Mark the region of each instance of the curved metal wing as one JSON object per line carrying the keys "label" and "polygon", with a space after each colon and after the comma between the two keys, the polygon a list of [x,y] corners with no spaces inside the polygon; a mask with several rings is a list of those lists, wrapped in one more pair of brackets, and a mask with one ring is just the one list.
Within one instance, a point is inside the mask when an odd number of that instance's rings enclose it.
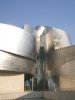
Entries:
{"label": "curved metal wing", "polygon": [[25,24],[24,29],[19,28],[11,25],[4,24],[0,24],[0,70],[10,71],[23,72],[28,73],[32,73],[32,71],[34,68],[35,61],[34,58],[35,60],[34,54],[35,56],[34,45],[34,29],[28,25],[26,25]]}
{"label": "curved metal wing", "polygon": [[74,73],[75,71],[74,63],[75,59],[75,46],[67,46],[69,47],[60,48],[62,49],[53,50],[53,51],[48,53],[47,58],[48,66],[49,70],[52,70],[54,75],[55,72],[56,73],[59,75],[70,76],[74,76],[75,77]]}
{"label": "curved metal wing", "polygon": [[50,28],[50,32],[53,36],[54,42],[54,48],[57,49],[69,46],[71,45],[70,37],[69,36],[66,32],[61,29],[55,28]]}
{"label": "curved metal wing", "polygon": [[21,56],[16,55],[2,51],[0,51],[0,70],[7,71],[21,72],[26,73],[33,73],[34,66],[35,62],[33,59],[26,58]]}
{"label": "curved metal wing", "polygon": [[6,24],[1,24],[0,22],[0,50],[2,50],[12,53],[22,56],[34,58],[34,29],[28,25],[26,25],[25,24],[24,29],[22,29],[18,27]]}

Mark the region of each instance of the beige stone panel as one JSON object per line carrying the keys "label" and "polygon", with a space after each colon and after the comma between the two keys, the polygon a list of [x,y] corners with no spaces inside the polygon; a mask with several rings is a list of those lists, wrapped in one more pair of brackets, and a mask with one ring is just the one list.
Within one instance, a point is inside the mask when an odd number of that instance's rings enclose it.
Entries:
{"label": "beige stone panel", "polygon": [[11,72],[7,72],[1,71],[0,74],[0,93],[6,93],[19,92],[24,92],[24,74],[17,73]]}
{"label": "beige stone panel", "polygon": [[60,90],[63,90],[68,91],[66,90],[73,91],[71,90],[75,91],[75,80],[64,77],[60,77],[59,80],[59,86]]}

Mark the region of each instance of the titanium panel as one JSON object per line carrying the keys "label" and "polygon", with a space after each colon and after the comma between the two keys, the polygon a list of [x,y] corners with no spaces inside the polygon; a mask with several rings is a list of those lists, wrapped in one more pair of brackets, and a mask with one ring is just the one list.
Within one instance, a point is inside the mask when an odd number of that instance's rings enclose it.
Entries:
{"label": "titanium panel", "polygon": [[9,71],[19,72],[28,73],[32,73],[33,74],[34,67],[35,61],[32,59],[27,58],[20,56],[18,56],[14,54],[9,53],[2,51],[0,51],[0,70]]}
{"label": "titanium panel", "polygon": [[6,24],[4,24],[0,23],[0,50],[2,50],[15,54],[26,57],[33,58],[34,58],[34,29],[28,25],[26,25],[25,24],[24,29],[22,29],[18,27]]}
{"label": "titanium panel", "polygon": [[75,79],[75,60],[73,60],[69,62],[62,65],[58,68],[57,69],[57,73],[61,76],[68,77],[68,79]]}
{"label": "titanium panel", "polygon": [[52,75],[56,75],[63,76],[73,79],[71,78],[75,79],[75,44],[74,46],[70,46],[55,50],[54,50],[47,55],[48,66],[49,70],[51,70]]}
{"label": "titanium panel", "polygon": [[55,67],[60,67],[61,65],[71,61],[72,60],[74,60],[75,58],[75,45],[71,46],[70,46],[62,48],[55,50],[50,51],[47,55],[47,60],[49,68],[50,69],[57,68]]}
{"label": "titanium panel", "polygon": [[45,30],[46,30],[44,26],[36,26],[35,29],[36,30],[35,35],[35,48],[36,54],[39,54],[40,48],[40,37],[43,33],[44,35]]}
{"label": "titanium panel", "polygon": [[46,26],[38,26],[34,29],[36,29],[35,39],[36,45],[35,43],[36,47],[35,46],[37,54],[39,53],[40,47],[40,40],[41,42],[40,38],[42,34],[44,38],[44,47],[45,53],[48,53],[52,48],[57,49],[69,46],[71,45],[71,42],[69,37],[67,33],[64,31],[60,29]]}
{"label": "titanium panel", "polygon": [[66,32],[61,29],[55,28],[51,27],[53,28],[50,28],[50,32],[53,36],[54,42],[54,48],[57,49],[69,46],[71,45],[70,37],[69,36]]}
{"label": "titanium panel", "polygon": [[50,33],[50,27],[46,26],[38,26],[34,29],[36,30],[35,39],[35,49],[37,54],[39,54],[39,52],[41,44],[41,38],[40,40],[41,36],[45,39],[44,40],[42,44],[44,44],[44,46],[43,46],[46,54],[50,49],[52,49],[54,46],[54,42],[52,33]]}

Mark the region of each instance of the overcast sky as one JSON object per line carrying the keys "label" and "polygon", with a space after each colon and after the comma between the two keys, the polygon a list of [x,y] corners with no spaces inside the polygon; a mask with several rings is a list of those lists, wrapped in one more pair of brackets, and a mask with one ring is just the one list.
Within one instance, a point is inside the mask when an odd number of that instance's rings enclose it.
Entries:
{"label": "overcast sky", "polygon": [[46,25],[50,26],[63,29],[65,31],[69,34],[71,38],[72,44],[75,44],[75,0],[0,0],[0,23],[5,23],[13,25],[20,27],[21,27],[25,24],[28,24],[34,27],[38,25],[43,25],[48,26]]}

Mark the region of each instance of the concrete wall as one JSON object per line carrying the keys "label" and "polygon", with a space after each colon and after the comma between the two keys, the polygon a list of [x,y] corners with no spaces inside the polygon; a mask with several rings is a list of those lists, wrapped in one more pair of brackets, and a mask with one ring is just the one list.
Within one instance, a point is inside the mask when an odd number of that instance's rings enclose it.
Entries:
{"label": "concrete wall", "polygon": [[11,72],[0,71],[0,93],[9,93],[13,92],[11,93],[15,92],[13,93],[18,92],[24,92],[24,74],[17,73]]}

